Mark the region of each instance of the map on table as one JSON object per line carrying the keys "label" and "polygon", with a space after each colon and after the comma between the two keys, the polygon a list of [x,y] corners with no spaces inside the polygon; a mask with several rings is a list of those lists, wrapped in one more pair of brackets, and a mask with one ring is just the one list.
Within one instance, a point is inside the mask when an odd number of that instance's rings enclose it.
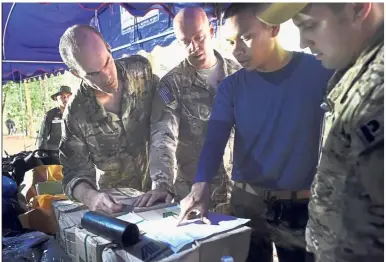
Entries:
{"label": "map on table", "polygon": [[177,227],[177,219],[180,212],[179,206],[174,206],[143,212],[133,212],[117,217],[117,218],[137,225],[142,234],[146,234],[146,236],[165,243],[176,253],[186,245],[194,242],[223,232],[228,231],[243,225],[250,221],[248,219],[244,219],[212,212],[208,212],[208,217],[211,222],[211,226],[201,222],[200,218],[189,220],[185,222],[181,225]]}

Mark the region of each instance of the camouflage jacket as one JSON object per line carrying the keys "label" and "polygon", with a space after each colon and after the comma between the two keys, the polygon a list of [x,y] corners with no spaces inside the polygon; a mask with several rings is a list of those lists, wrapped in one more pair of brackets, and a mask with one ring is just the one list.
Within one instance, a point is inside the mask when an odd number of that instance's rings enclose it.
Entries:
{"label": "camouflage jacket", "polygon": [[[212,105],[216,91],[207,82],[189,63],[187,58],[161,79],[157,91],[154,97],[152,110],[151,125],[150,168],[150,173],[153,183],[153,187],[158,187],[166,184],[170,185],[174,184],[175,193],[181,198],[191,190],[185,187],[183,190],[176,190],[180,181],[185,181],[191,185],[195,176],[195,172],[201,150],[202,149]],[[226,77],[241,68],[237,63],[231,60],[222,58],[220,54],[214,51],[220,63],[221,61]],[[220,173],[231,172],[230,166],[232,159],[230,146],[228,146],[224,156],[225,164],[220,169]]]}
{"label": "camouflage jacket", "polygon": [[376,261],[383,256],[384,202],[384,169],[384,52],[383,28],[382,36],[366,50],[362,54],[350,68],[336,73],[329,83],[330,88],[324,104],[328,110],[325,120],[323,138],[323,144],[318,171],[311,188],[311,196],[309,206],[309,219],[306,232],[307,248],[316,255],[316,261],[329,262],[348,261],[352,262],[361,261]]}
{"label": "camouflage jacket", "polygon": [[62,113],[59,106],[48,111],[45,115],[42,121],[38,136],[36,142],[36,148],[40,149],[58,150],[61,137],[61,131]]}
{"label": "camouflage jacket", "polygon": [[96,99],[95,91],[83,83],[77,91],[71,98],[63,116],[62,138],[60,146],[60,160],[63,166],[63,184],[66,195],[72,198],[73,187],[79,182],[84,181],[97,188],[124,187],[130,187],[145,191],[151,187],[146,185],[148,177],[148,143],[150,132],[150,118],[152,98],[158,82],[156,76],[152,75],[151,65],[147,59],[139,55],[135,55],[115,61],[119,77],[123,82],[123,87],[121,103],[122,115],[120,116],[110,112],[106,112]]}

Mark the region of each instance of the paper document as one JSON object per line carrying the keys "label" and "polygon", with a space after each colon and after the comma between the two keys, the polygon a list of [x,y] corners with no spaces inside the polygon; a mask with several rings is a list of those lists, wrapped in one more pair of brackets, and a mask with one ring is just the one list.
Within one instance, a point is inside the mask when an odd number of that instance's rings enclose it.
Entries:
{"label": "paper document", "polygon": [[146,233],[146,236],[165,243],[176,253],[186,245],[192,243],[198,240],[206,238],[216,234],[230,230],[245,224],[250,221],[247,219],[238,218],[217,213],[209,212],[208,217],[212,224],[208,225],[201,222],[199,218],[187,221],[177,227],[177,219],[179,212],[179,207],[172,208],[165,208],[163,212],[156,210],[152,213],[150,211],[138,214],[134,214],[118,217],[129,222],[137,224],[140,230]]}

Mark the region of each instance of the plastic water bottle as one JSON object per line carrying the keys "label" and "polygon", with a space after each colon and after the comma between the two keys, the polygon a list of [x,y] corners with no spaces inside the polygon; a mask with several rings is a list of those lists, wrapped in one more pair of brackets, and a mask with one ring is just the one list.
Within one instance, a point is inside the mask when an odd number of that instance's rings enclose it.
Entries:
{"label": "plastic water bottle", "polygon": [[221,258],[221,262],[234,262],[233,257],[231,256],[222,256]]}

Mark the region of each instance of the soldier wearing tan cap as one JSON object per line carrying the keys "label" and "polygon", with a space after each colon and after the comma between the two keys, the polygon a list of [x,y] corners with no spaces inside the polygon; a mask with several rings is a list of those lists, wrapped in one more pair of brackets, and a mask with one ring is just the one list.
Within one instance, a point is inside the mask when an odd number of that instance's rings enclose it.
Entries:
{"label": "soldier wearing tan cap", "polygon": [[316,176],[312,185],[306,238],[308,249],[314,253],[317,261],[326,262],[339,261],[343,262],[370,261],[383,261],[384,235],[384,8],[383,3],[343,3],[329,4],[325,3],[299,4],[271,4],[260,16],[268,23],[281,23],[291,18],[300,30],[302,48],[309,47],[325,67],[338,70],[330,82],[322,106],[326,111],[320,160]]}
{"label": "soldier wearing tan cap", "polygon": [[37,148],[40,149],[58,150],[61,136],[61,129],[62,115],[66,106],[68,101],[72,95],[71,88],[67,86],[60,86],[58,91],[51,95],[51,99],[57,102],[57,107],[50,109],[45,115],[41,125],[37,139]]}
{"label": "soldier wearing tan cap", "polygon": [[[53,108],[46,112],[41,125],[36,141],[36,149],[54,150],[58,150],[62,132],[61,125],[62,121],[62,116],[66,106],[72,94],[71,88],[68,86],[60,86],[56,92],[50,96],[52,100],[56,101],[57,107]],[[61,181],[63,178],[61,165],[51,165],[47,166],[41,166],[35,167],[33,171],[35,179],[39,182],[52,181]]]}

